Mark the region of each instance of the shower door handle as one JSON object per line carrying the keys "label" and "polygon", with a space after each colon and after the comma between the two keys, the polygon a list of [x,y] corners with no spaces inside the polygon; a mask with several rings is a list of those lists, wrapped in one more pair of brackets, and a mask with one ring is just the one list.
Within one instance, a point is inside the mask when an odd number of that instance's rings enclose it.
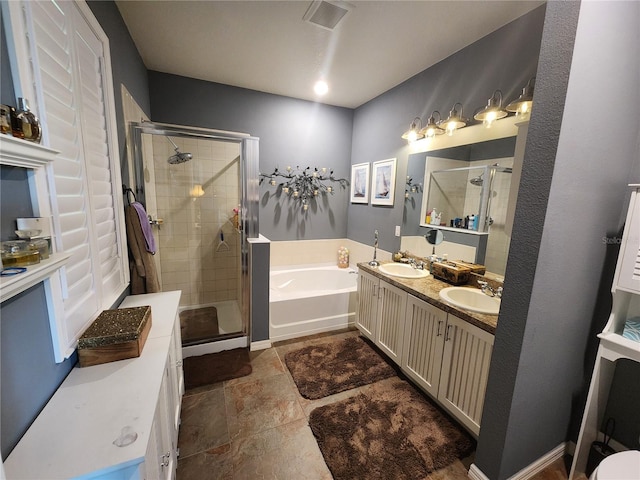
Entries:
{"label": "shower door handle", "polygon": [[163,225],[164,221],[164,220],[159,218],[157,219],[153,219],[151,215],[148,215],[148,217],[150,225],[155,226],[157,226],[159,230],[160,228],[160,226]]}

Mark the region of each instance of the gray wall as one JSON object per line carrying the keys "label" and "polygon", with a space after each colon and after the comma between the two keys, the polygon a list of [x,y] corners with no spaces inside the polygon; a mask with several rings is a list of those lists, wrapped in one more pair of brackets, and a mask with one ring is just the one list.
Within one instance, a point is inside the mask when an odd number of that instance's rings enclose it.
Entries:
{"label": "gray wall", "polygon": [[[598,342],[593,333],[603,328],[610,303],[612,256],[603,238],[617,235],[622,224],[629,195],[627,183],[640,180],[638,118],[640,63],[638,52],[640,4],[635,2],[549,2],[547,10],[536,88],[536,104],[531,119],[505,282],[503,300],[496,335],[482,426],[475,463],[492,480],[507,478],[566,440],[575,438],[570,419],[581,418],[585,395],[593,366],[593,344]],[[625,120],[603,134],[593,120],[590,100],[599,92],[607,92],[607,101],[600,104],[602,118],[617,116]]]}
{"label": "gray wall", "polygon": [[[54,393],[77,361],[75,353],[63,363],[57,365],[53,359],[52,343],[43,288],[41,284],[1,304],[1,344],[0,353],[1,375],[0,379],[1,391],[0,414],[2,421],[0,427],[2,458],[6,457],[46,403]],[[117,118],[119,132],[120,152],[124,150],[123,121],[119,84],[124,83],[142,107],[148,111],[148,98],[146,70],[132,42],[116,7],[113,2],[90,2],[90,6],[110,39]],[[28,188],[24,173],[9,167],[2,167],[0,180],[2,228],[2,239],[6,239],[14,229],[10,224],[16,216],[30,216]],[[15,105],[15,100],[11,101],[13,94],[5,84],[5,75],[11,70],[4,52],[1,57],[2,83],[2,101]],[[5,50],[4,26],[2,30],[2,50]]]}
{"label": "gray wall", "polygon": [[400,239],[394,236],[394,228],[402,222],[404,207],[404,184],[406,179],[409,148],[401,137],[414,117],[419,116],[425,121],[433,110],[438,110],[445,118],[455,102],[463,103],[465,117],[472,117],[475,109],[486,105],[488,98],[499,88],[507,102],[516,97],[536,71],[544,13],[543,6],[516,20],[415,76],[398,86],[356,109],[354,119],[351,164],[372,162],[389,158],[397,158],[396,193],[394,207],[383,207],[360,204],[349,204],[348,238],[370,245],[374,229],[378,229],[380,234],[380,247],[388,251],[396,251],[400,245]]}
{"label": "gray wall", "polygon": [[[188,125],[247,133],[260,138],[260,172],[271,173],[277,166],[282,172],[287,166],[314,167],[334,169],[337,178],[349,178],[353,110],[325,105],[297,99],[157,72],[149,71],[149,86],[153,121]],[[264,182],[260,191],[260,233],[272,240],[340,238],[347,236],[347,215],[348,189],[338,189],[335,195],[330,195],[313,204],[306,215],[285,198],[275,196],[276,189]]]}
{"label": "gray wall", "polygon": [[0,334],[1,370],[0,410],[1,457],[5,459],[70,371],[77,360],[76,354],[62,364],[53,363],[53,351],[43,283],[38,285],[2,303],[1,308],[2,312]]}

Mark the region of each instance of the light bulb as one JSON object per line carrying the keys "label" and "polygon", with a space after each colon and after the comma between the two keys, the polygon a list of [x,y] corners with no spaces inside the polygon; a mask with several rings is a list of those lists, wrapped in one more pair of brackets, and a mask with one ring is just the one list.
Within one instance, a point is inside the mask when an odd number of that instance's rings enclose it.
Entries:
{"label": "light bulb", "polygon": [[317,95],[321,96],[325,95],[328,91],[329,88],[327,83],[322,80],[320,80],[316,82],[314,86],[314,90]]}
{"label": "light bulb", "polygon": [[286,194],[290,193],[289,192],[289,188],[288,186],[284,186],[283,188],[283,192]]}
{"label": "light bulb", "polygon": [[426,136],[429,138],[433,138],[436,134],[436,129],[432,127],[429,127],[426,131]]}
{"label": "light bulb", "polygon": [[491,128],[492,124],[497,120],[497,112],[495,111],[489,111],[491,112],[487,112],[487,113],[484,120],[483,121],[484,126],[487,128]]}
{"label": "light bulb", "polygon": [[297,189],[294,189],[293,194],[294,197],[298,197],[299,195],[299,193]]}
{"label": "light bulb", "polygon": [[304,203],[302,209],[303,207],[303,211],[307,211],[308,209],[308,204]]}
{"label": "light bulb", "polygon": [[415,130],[411,130],[408,134],[407,139],[409,143],[412,143],[416,141],[418,137],[418,135],[416,131]]}
{"label": "light bulb", "polygon": [[408,199],[409,197],[409,192],[405,190],[405,196],[404,194],[405,199]]}
{"label": "light bulb", "polygon": [[454,122],[448,122],[446,126],[446,132],[448,136],[452,136],[454,132],[456,129],[456,123]]}
{"label": "light bulb", "polygon": [[327,192],[332,193],[333,189],[333,187],[331,186],[327,186]]}
{"label": "light bulb", "polygon": [[318,189],[314,189],[313,194],[315,196],[317,196],[319,194],[319,190]]}
{"label": "light bulb", "polygon": [[532,102],[522,102],[519,106],[518,110],[516,112],[516,116],[524,116],[530,113],[530,109],[532,104]]}

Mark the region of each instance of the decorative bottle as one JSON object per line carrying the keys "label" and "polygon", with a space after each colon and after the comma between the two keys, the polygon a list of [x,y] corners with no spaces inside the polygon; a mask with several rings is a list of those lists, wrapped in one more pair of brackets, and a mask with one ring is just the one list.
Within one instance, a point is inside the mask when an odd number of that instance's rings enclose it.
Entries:
{"label": "decorative bottle", "polygon": [[39,143],[41,138],[41,127],[38,118],[29,109],[27,100],[24,98],[18,98],[18,107],[17,118],[21,125],[21,129],[23,137],[26,140]]}
{"label": "decorative bottle", "polygon": [[343,246],[338,249],[338,267],[341,268],[348,268],[349,266],[349,250],[345,247]]}

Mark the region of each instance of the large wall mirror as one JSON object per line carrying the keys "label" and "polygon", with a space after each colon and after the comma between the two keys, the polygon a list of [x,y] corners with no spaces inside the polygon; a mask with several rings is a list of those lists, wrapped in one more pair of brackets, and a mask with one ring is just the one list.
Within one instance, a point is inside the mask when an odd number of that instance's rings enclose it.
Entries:
{"label": "large wall mirror", "polygon": [[[409,154],[407,168],[407,180],[414,184],[422,183],[422,188],[412,189],[408,187],[403,210],[401,249],[425,257],[431,255],[433,247],[423,238],[432,227],[442,231],[444,239],[437,247],[437,255],[447,254],[449,259],[458,259],[485,264],[488,272],[504,276],[510,241],[509,214],[509,203],[514,201],[520,175],[513,175],[517,128],[509,129],[504,137],[487,139],[483,128],[476,126],[474,142],[460,145],[447,146],[445,138],[440,142],[441,148],[433,148]],[[466,217],[475,218],[475,229],[470,221],[464,229]],[[438,214],[438,220],[433,220],[429,214],[435,208]]]}

